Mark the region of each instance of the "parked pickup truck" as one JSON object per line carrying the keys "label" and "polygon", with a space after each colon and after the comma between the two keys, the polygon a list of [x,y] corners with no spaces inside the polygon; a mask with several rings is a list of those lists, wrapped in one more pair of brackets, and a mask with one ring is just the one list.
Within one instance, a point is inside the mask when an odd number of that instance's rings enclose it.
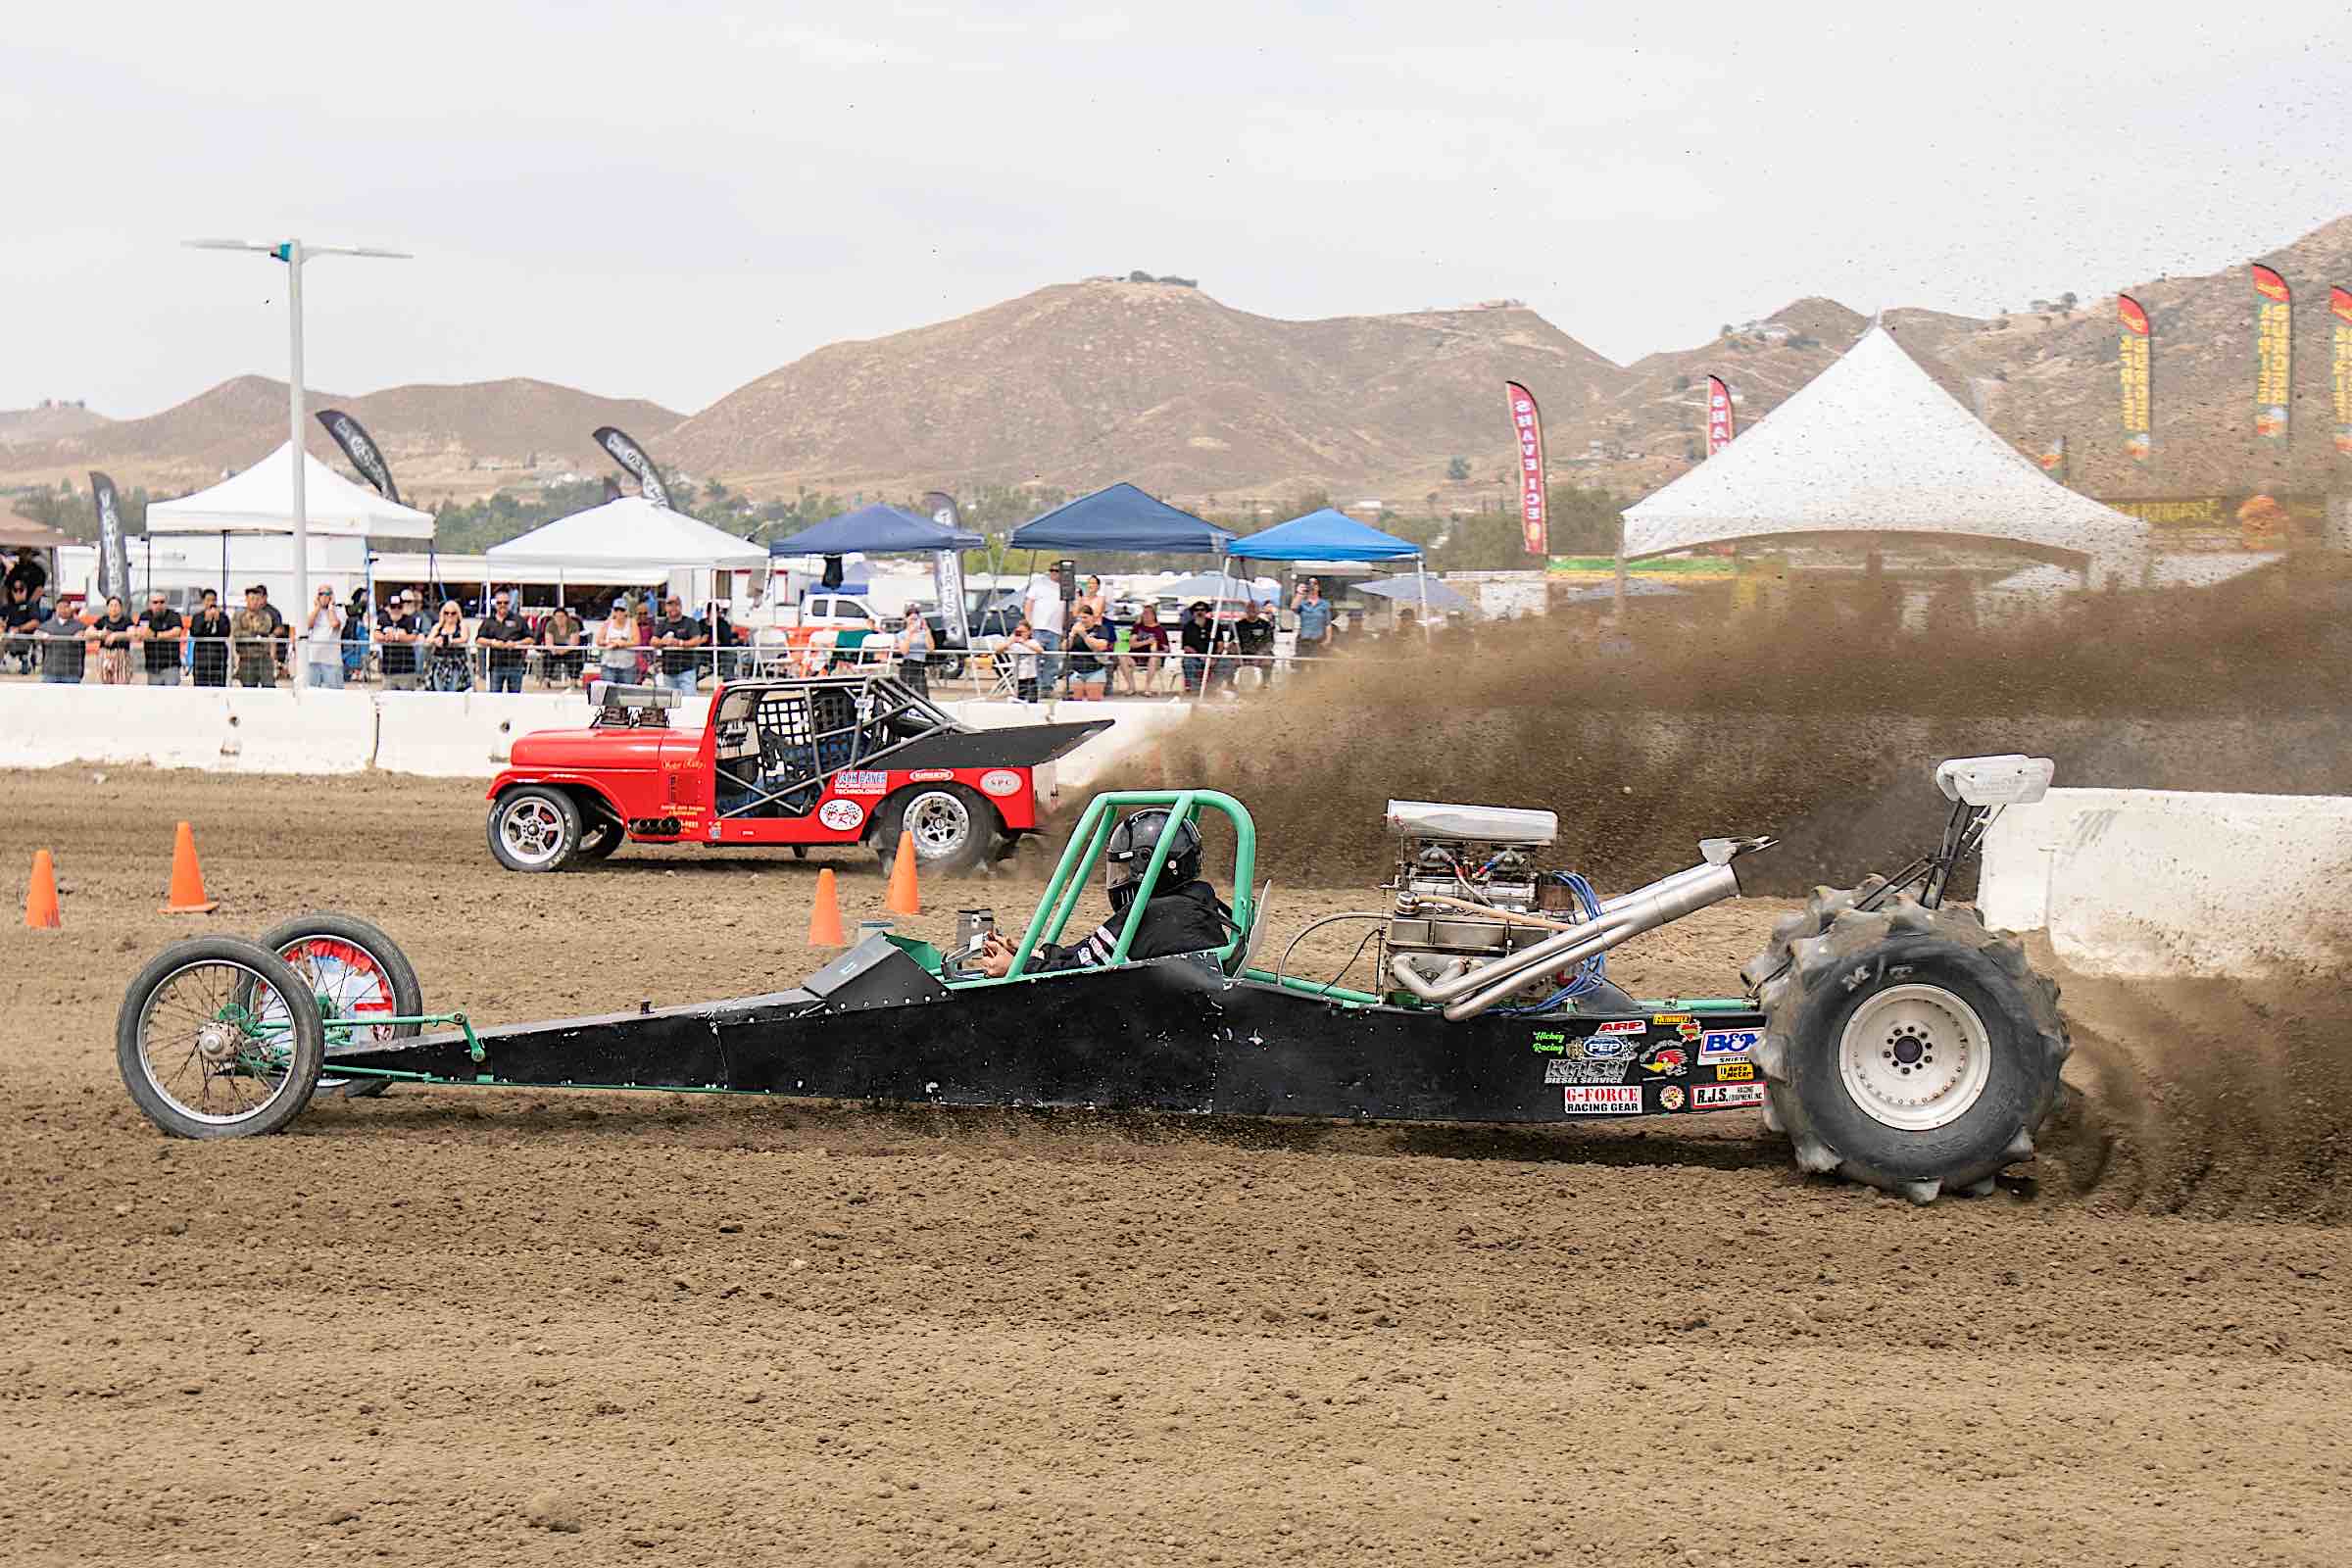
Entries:
{"label": "parked pickup truck", "polygon": [[609,857],[625,841],[738,846],[868,846],[889,865],[903,834],[911,834],[923,871],[968,872],[992,856],[1003,858],[1041,824],[1036,770],[1110,725],[1108,720],[972,730],[888,675],[854,674],[801,679],[727,681],[711,694],[708,723],[700,730],[671,728],[667,715],[684,694],[645,687],[601,684],[595,719],[586,727],[533,732],[514,741],[510,764],[490,785],[487,839],[493,857],[510,871],[544,872]]}

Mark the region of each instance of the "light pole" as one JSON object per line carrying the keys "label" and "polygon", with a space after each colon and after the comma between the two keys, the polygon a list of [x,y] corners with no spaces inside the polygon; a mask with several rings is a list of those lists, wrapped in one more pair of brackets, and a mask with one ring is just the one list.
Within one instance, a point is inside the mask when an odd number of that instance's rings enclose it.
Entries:
{"label": "light pole", "polygon": [[[311,256],[339,255],[410,260],[410,254],[384,248],[309,245],[295,238],[275,243],[213,238],[183,241],[189,248],[253,252],[271,256],[288,265],[290,339],[289,385],[291,482],[291,515],[295,615],[308,612],[310,607],[306,480],[306,449],[302,289],[302,267]],[[297,691],[306,683],[307,663],[298,656],[291,661],[291,679]]]}

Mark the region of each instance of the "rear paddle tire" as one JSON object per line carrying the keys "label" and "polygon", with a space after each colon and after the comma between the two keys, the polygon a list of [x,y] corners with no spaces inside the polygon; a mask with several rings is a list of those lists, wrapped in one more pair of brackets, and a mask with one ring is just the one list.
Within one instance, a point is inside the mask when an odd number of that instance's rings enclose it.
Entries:
{"label": "rear paddle tire", "polygon": [[508,869],[519,872],[551,872],[563,869],[578,856],[583,836],[583,823],[577,805],[562,790],[527,785],[503,795],[490,810],[486,833],[493,857]]}
{"label": "rear paddle tire", "polygon": [[1848,892],[1817,888],[1805,910],[1781,922],[1768,949],[1744,971],[1766,1013],[1766,1035],[1756,1058],[1767,1087],[1767,1121],[1792,1138],[1797,1164],[1809,1173],[1836,1173],[1927,1203],[1945,1191],[1988,1193],[1998,1172],[2034,1155],[2035,1137],[2059,1100],[2061,1068],[2070,1049],[2057,1008],[2057,985],[2032,970],[2016,938],[1989,931],[1968,910],[1928,908],[1904,894],[1868,912],[1852,906],[1870,886]]}
{"label": "rear paddle tire", "polygon": [[[256,941],[283,959],[309,983],[324,1026],[328,1044],[384,1045],[418,1034],[419,1023],[370,1023],[370,1016],[415,1018],[424,1011],[421,988],[414,966],[389,934],[371,922],[335,911],[293,916],[263,933]],[[380,1095],[389,1087],[389,1079],[320,1077],[318,1090],[357,1098]]]}
{"label": "rear paddle tire", "polygon": [[992,842],[1001,825],[994,808],[978,793],[960,784],[942,783],[904,790],[882,805],[874,841],[885,873],[894,867],[901,834],[912,834],[918,874],[964,875],[976,870],[988,858]]}
{"label": "rear paddle tire", "polygon": [[206,937],[174,943],[142,969],[127,990],[117,1020],[118,1068],[134,1102],[166,1134],[196,1139],[253,1136],[279,1131],[301,1112],[318,1083],[325,1028],[307,981],[268,948],[236,938]]}

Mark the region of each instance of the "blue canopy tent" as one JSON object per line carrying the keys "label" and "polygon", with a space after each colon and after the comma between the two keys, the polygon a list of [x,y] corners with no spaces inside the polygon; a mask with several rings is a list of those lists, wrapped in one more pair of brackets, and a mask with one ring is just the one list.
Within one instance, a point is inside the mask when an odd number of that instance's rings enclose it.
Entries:
{"label": "blue canopy tent", "polygon": [[1264,560],[1297,561],[1360,561],[1420,558],[1421,547],[1361,523],[1335,509],[1325,508],[1236,540],[1225,550],[1228,556]]}
{"label": "blue canopy tent", "polygon": [[1395,560],[1410,559],[1415,562],[1422,618],[1425,625],[1430,606],[1421,547],[1359,522],[1333,508],[1324,508],[1234,541],[1226,550],[1227,557],[1297,562]]}
{"label": "blue canopy tent", "polygon": [[835,516],[769,545],[769,556],[811,556],[946,551],[981,548],[985,543],[983,536],[948,526],[877,502]]}
{"label": "blue canopy tent", "polygon": [[1148,495],[1131,484],[1120,482],[1053,510],[1013,529],[1007,548],[1160,554],[1220,554],[1233,543],[1236,535]]}

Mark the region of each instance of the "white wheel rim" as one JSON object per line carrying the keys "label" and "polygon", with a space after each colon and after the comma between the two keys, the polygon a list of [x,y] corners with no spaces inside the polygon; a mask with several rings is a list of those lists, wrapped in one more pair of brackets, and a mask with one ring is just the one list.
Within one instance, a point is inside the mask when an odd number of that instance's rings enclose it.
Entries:
{"label": "white wheel rim", "polygon": [[1980,1100],[1990,1078],[1991,1055],[1986,1028],[1974,1008],[1955,993],[1934,984],[1904,984],[1874,994],[1855,1010],[1842,1032],[1839,1053],[1841,1076],[1848,1095],[1863,1111],[1881,1124],[1906,1131],[1924,1131],[1945,1126],[1968,1112]]}
{"label": "white wheel rim", "polygon": [[905,831],[914,835],[917,857],[923,858],[939,858],[952,855],[962,847],[971,832],[970,813],[962,801],[953,794],[936,791],[919,796],[909,803],[904,816]]}
{"label": "white wheel rim", "polygon": [[514,858],[532,864],[543,863],[555,858],[562,846],[564,835],[563,819],[552,804],[541,798],[534,797],[512,805],[500,818],[501,841]]}

